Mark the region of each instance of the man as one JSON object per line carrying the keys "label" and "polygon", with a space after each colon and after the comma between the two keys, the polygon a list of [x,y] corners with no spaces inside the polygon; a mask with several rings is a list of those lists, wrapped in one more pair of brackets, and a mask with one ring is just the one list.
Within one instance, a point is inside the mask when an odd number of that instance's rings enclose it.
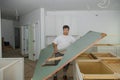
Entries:
{"label": "man", "polygon": [[[68,25],[64,25],[63,28],[63,35],[59,36],[53,41],[53,45],[55,57],[59,57],[64,55],[64,51],[65,52],[67,47],[72,44],[75,40],[72,36],[69,35],[69,31],[70,29]],[[69,65],[68,63],[63,69],[64,74],[63,79],[63,80],[67,80],[67,76],[66,73],[68,69]],[[55,75],[53,80],[57,80],[57,74]],[[58,61],[55,61],[56,66],[58,64],[60,60],[56,60]]]}

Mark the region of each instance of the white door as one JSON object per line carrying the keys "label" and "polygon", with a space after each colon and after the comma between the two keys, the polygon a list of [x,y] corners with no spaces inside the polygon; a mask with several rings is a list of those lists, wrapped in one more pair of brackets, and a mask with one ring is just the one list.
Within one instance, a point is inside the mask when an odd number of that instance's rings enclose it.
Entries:
{"label": "white door", "polygon": [[40,26],[38,21],[37,23],[27,26],[22,26],[21,29],[21,33],[22,33],[21,37],[22,41],[21,39],[22,43],[21,41],[22,45],[21,43],[22,47],[22,48],[21,51],[22,49],[22,54],[29,57],[30,60],[35,60],[39,58],[40,50],[41,50],[41,46],[40,41],[41,43],[40,34]]}
{"label": "white door", "polygon": [[28,44],[28,48],[29,58],[30,60],[34,60],[34,54],[35,56],[34,49],[34,41],[35,43],[34,36],[34,25],[30,25],[28,28],[28,37],[29,35]]}
{"label": "white door", "polygon": [[40,50],[40,30],[39,23],[38,22],[30,26],[28,30],[29,30],[29,46],[28,50],[29,54],[29,58],[30,60],[34,60],[34,61],[39,58]]}
{"label": "white door", "polygon": [[22,52],[22,55],[27,56],[28,54],[28,26],[22,26],[21,28],[21,32],[22,36],[21,34],[21,39],[22,43],[21,41],[22,45],[21,43],[22,46],[21,48]]}
{"label": "white door", "polygon": [[40,35],[41,37],[40,33],[40,29],[39,20],[38,22],[34,24],[34,51],[35,55],[34,56],[34,60],[38,59],[40,54],[41,47],[41,43],[39,42],[41,42]]}

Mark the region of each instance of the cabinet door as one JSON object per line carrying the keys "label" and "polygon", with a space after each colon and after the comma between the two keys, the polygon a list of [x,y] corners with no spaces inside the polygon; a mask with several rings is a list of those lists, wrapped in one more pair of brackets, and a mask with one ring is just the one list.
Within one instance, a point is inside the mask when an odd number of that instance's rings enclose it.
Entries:
{"label": "cabinet door", "polygon": [[54,35],[58,34],[56,32],[56,20],[54,15],[48,15],[47,17],[46,15],[45,23],[45,27],[46,25],[45,30],[45,34],[49,36],[50,35],[54,36]]}
{"label": "cabinet door", "polygon": [[29,58],[30,60],[34,60],[34,53],[35,55],[34,50],[34,25],[32,25],[28,27],[28,32],[29,30],[28,34],[29,33],[28,46]]}
{"label": "cabinet door", "polygon": [[75,16],[71,16],[71,34],[74,35],[78,35],[78,31],[80,31],[79,28],[79,24],[80,22],[78,18],[80,17]]}
{"label": "cabinet door", "polygon": [[57,15],[56,18],[56,23],[57,29],[58,33],[57,31],[58,34],[57,35],[63,34],[62,33],[63,29],[62,31],[63,28],[63,25],[68,25],[70,28],[70,34],[73,35],[78,35],[78,24],[79,22],[77,16],[70,16],[72,15],[65,16],[61,15]]}
{"label": "cabinet door", "polygon": [[63,32],[64,19],[64,16],[60,15],[56,15],[56,30],[57,36],[62,34]]}
{"label": "cabinet door", "polygon": [[63,25],[69,25],[70,27],[70,34],[73,35],[78,35],[79,20],[77,16],[65,15],[48,15],[47,17],[46,15],[45,27],[46,25],[45,34],[48,36],[52,36],[61,35],[63,32]]}

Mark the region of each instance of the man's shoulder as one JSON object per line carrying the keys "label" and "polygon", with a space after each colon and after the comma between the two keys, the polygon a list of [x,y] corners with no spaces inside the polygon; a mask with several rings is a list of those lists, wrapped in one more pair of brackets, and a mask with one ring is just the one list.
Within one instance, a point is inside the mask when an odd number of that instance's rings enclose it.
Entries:
{"label": "man's shoulder", "polygon": [[69,35],[69,37],[74,38],[72,35]]}
{"label": "man's shoulder", "polygon": [[55,38],[57,39],[62,38],[64,36],[60,35]]}
{"label": "man's shoulder", "polygon": [[71,35],[69,35],[69,37],[74,37]]}
{"label": "man's shoulder", "polygon": [[[58,39],[66,37],[64,36],[64,35],[60,35],[56,37]],[[67,35],[69,36],[65,36],[69,38],[75,38],[71,35]]]}
{"label": "man's shoulder", "polygon": [[71,34],[70,38],[74,43],[75,39]]}
{"label": "man's shoulder", "polygon": [[63,37],[63,35],[58,35],[60,36],[56,36],[59,37]]}

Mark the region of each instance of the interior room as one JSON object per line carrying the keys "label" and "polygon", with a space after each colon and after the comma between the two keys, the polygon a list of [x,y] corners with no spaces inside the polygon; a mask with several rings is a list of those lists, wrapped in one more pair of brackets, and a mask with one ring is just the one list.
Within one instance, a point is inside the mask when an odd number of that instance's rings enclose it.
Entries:
{"label": "interior room", "polygon": [[[120,80],[120,22],[120,0],[0,0],[0,38],[1,36],[0,43],[0,80]],[[63,52],[62,56],[56,56],[55,52],[56,53],[61,53]],[[67,71],[64,71],[64,69],[67,65],[69,64]],[[63,31],[66,29],[68,30],[67,34]],[[62,35],[63,39],[58,40]],[[59,50],[60,47],[65,48]],[[59,47],[60,42],[62,46]],[[71,43],[70,40],[74,40]],[[56,61],[60,61],[57,63],[56,65]],[[71,37],[67,39],[66,37]]]}

